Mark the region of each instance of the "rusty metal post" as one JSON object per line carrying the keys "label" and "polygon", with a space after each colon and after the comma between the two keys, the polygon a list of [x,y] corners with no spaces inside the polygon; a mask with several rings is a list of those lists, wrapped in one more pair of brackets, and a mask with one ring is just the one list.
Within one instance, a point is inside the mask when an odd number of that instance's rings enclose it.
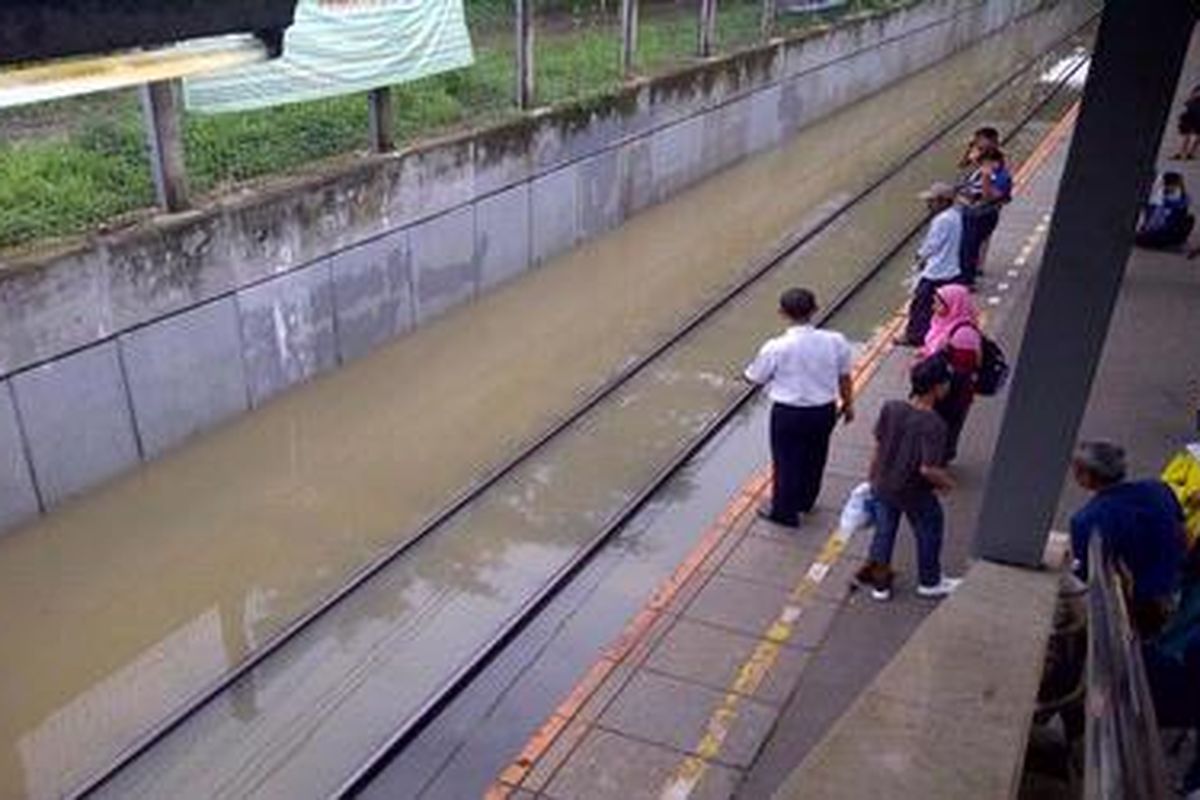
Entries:
{"label": "rusty metal post", "polygon": [[382,87],[371,90],[368,94],[370,138],[370,145],[373,152],[378,153],[391,152],[395,148],[394,135],[394,125],[392,99],[392,93],[390,87]]}
{"label": "rusty metal post", "polygon": [[172,212],[183,210],[189,207],[189,196],[184,155],[182,128],[183,122],[180,93],[182,87],[177,79],[146,84],[141,87],[140,94],[151,163],[151,170],[156,192],[157,203],[165,210]]}
{"label": "rusty metal post", "polygon": [[515,0],[516,24],[517,72],[516,102],[519,108],[528,109],[533,105],[535,93],[534,76],[534,45],[533,0]]}
{"label": "rusty metal post", "polygon": [[638,0],[622,0],[621,13],[621,29],[622,33],[621,52],[621,59],[622,75],[627,78],[632,74],[634,59],[637,47],[638,21]]}

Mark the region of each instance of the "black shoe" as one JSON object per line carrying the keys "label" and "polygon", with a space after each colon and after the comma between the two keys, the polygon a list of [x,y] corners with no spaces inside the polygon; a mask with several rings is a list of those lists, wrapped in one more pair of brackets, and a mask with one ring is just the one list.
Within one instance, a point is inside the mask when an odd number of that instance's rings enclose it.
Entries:
{"label": "black shoe", "polygon": [[868,561],[854,574],[851,584],[857,588],[869,588],[873,599],[880,601],[886,601],[891,599],[894,579],[894,573],[888,565]]}
{"label": "black shoe", "polygon": [[787,521],[776,518],[769,506],[762,506],[757,509],[757,516],[761,519],[782,527],[794,529],[798,529],[800,526],[799,520]]}

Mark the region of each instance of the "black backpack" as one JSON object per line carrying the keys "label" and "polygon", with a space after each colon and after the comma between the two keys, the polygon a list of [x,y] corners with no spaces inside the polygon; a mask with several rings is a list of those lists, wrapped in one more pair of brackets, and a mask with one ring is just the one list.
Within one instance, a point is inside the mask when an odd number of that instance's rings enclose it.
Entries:
{"label": "black backpack", "polygon": [[952,338],[959,328],[963,326],[974,326],[981,339],[981,358],[979,367],[976,374],[974,387],[976,394],[983,396],[994,396],[1005,386],[1010,371],[1010,367],[1000,346],[971,323],[963,322],[952,330],[948,338]]}

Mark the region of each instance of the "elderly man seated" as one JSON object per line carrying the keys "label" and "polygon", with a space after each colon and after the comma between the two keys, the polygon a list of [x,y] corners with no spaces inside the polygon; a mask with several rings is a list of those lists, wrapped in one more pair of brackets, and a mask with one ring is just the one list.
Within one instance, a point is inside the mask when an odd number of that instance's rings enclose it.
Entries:
{"label": "elderly man seated", "polygon": [[1071,519],[1071,539],[1076,575],[1087,580],[1088,543],[1093,535],[1100,535],[1105,559],[1122,571],[1129,585],[1130,611],[1134,627],[1144,639],[1158,634],[1173,609],[1186,549],[1183,512],[1172,491],[1160,480],[1127,481],[1125,455],[1121,447],[1103,440],[1080,443],[1073,461],[1074,478],[1079,485],[1095,494]]}

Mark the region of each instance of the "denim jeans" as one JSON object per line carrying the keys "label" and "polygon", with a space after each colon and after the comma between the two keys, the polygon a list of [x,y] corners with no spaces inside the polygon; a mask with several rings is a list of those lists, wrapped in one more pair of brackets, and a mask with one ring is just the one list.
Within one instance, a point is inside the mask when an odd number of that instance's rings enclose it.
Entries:
{"label": "denim jeans", "polygon": [[901,513],[908,519],[916,538],[918,577],[921,586],[933,586],[941,581],[940,552],[943,538],[944,520],[942,508],[935,494],[930,491],[917,496],[903,505],[895,505],[878,496],[874,497],[873,506],[876,526],[869,556],[872,561],[883,564],[891,564]]}

